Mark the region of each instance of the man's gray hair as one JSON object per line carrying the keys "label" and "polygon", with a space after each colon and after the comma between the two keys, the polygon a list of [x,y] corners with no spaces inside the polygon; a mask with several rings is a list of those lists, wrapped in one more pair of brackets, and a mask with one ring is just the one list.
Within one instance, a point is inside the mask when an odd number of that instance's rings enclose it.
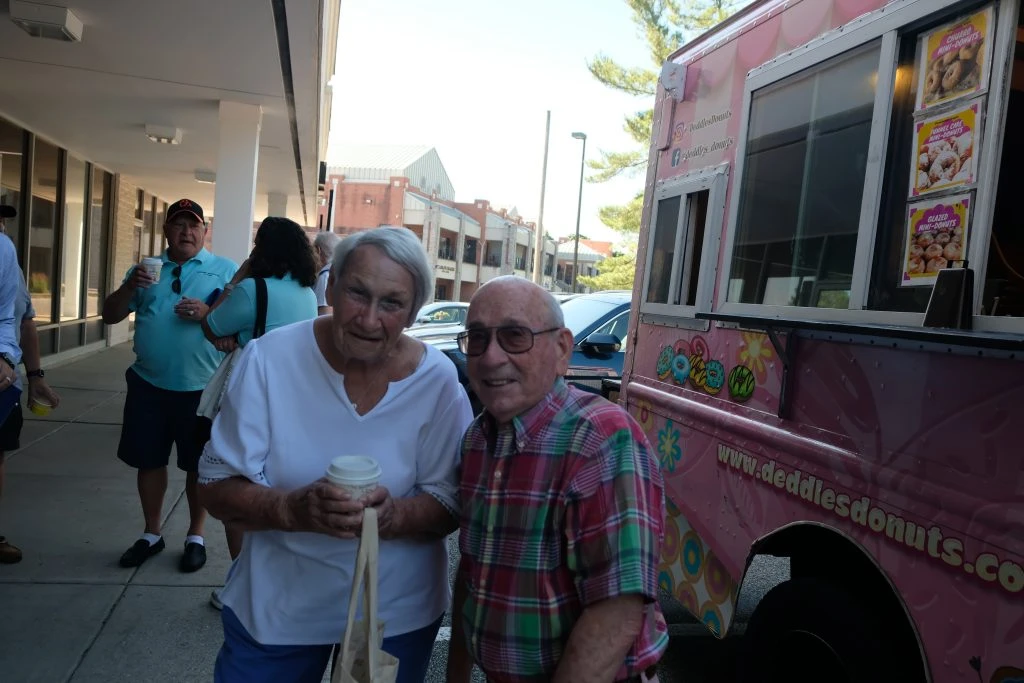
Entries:
{"label": "man's gray hair", "polygon": [[338,244],[341,240],[340,236],[333,232],[318,232],[313,241],[313,247],[329,258],[332,256]]}
{"label": "man's gray hair", "polygon": [[347,259],[356,248],[363,246],[373,246],[379,248],[389,258],[403,267],[412,275],[414,286],[414,296],[407,326],[411,326],[415,321],[416,314],[432,295],[434,288],[434,276],[424,248],[416,234],[404,227],[382,226],[377,228],[351,234],[343,238],[334,250],[331,274],[336,284],[341,280]]}

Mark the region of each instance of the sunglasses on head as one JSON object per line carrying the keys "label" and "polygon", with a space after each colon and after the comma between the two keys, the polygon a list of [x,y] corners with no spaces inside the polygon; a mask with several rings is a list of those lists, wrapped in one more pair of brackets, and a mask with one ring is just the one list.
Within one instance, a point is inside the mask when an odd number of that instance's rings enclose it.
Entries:
{"label": "sunglasses on head", "polygon": [[181,277],[182,267],[179,265],[173,269],[172,274],[175,279],[173,280],[171,285],[172,291],[176,294],[180,294],[182,289],[180,275]]}
{"label": "sunglasses on head", "polygon": [[498,327],[474,328],[458,334],[456,338],[460,349],[466,356],[479,356],[485,353],[491,342],[492,332],[499,345],[508,354],[519,354],[527,352],[534,346],[535,336],[561,330],[561,326],[536,331],[524,326],[500,326]]}

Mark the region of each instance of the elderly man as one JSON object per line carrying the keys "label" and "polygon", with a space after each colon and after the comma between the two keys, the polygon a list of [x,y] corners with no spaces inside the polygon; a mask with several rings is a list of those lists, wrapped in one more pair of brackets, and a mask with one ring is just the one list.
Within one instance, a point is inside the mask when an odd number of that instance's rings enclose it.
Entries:
{"label": "elderly man", "polygon": [[[8,237],[0,235],[0,423],[5,423],[14,410],[18,392],[9,393],[17,382],[16,367],[21,358],[21,351],[17,339],[17,327],[20,322],[15,319],[16,302],[19,295],[23,280],[14,245]],[[21,560],[21,551],[15,546],[8,543],[5,537],[0,536],[0,562],[11,564]],[[0,220],[14,217],[17,213],[11,205],[0,205]],[[0,454],[0,489],[2,489],[4,471],[2,454]]]}
{"label": "elderly man", "polygon": [[[19,269],[18,274],[18,293],[14,307],[15,337],[22,352],[28,383],[28,405],[42,401],[55,409],[60,403],[60,396],[48,386],[44,378],[45,374],[41,366],[39,339],[34,319],[35,311],[24,278]],[[5,453],[20,448],[20,436],[23,426],[23,417],[20,403],[16,403],[0,427],[0,494],[3,490]],[[23,552],[0,535],[0,564],[13,564],[21,561]],[[6,234],[6,219],[16,217],[16,208],[0,204],[0,232]],[[15,386],[21,389],[20,377],[15,377]]]}
{"label": "elderly man", "polygon": [[116,324],[135,311],[135,363],[126,371],[127,393],[118,457],[137,471],[137,483],[145,524],[144,533],[120,558],[121,567],[137,567],[166,546],[161,535],[161,512],[167,485],[167,468],[172,444],[176,446],[178,468],[187,473],[185,489],[189,507],[190,524],[179,569],[185,572],[196,571],[206,563],[206,552],[202,533],[206,514],[197,499],[197,472],[201,448],[195,438],[196,414],[201,393],[223,357],[206,339],[200,325],[213,299],[237,271],[237,265],[228,259],[216,256],[203,248],[207,231],[202,208],[190,199],[182,199],[169,206],[163,228],[167,242],[158,278],[151,277],[145,268],[136,266],[129,270],[121,287],[107,298],[102,309],[104,323]]}
{"label": "elderly man", "polygon": [[319,232],[313,242],[314,254],[319,270],[314,288],[318,310],[318,315],[323,315],[331,312],[332,308],[328,303],[326,298],[327,286],[335,249],[342,238],[334,232]]}
{"label": "elderly man", "polygon": [[462,449],[460,548],[462,555],[455,591],[448,670],[449,683],[468,681],[474,660],[492,682],[553,681],[561,683],[647,681],[669,640],[656,599],[656,566],[660,553],[663,519],[663,486],[656,459],[640,427],[619,407],[595,395],[568,386],[564,381],[574,337],[564,325],[560,307],[549,293],[527,280],[508,276],[489,281],[472,298],[465,331],[459,337],[472,387],[486,409],[467,430]]}

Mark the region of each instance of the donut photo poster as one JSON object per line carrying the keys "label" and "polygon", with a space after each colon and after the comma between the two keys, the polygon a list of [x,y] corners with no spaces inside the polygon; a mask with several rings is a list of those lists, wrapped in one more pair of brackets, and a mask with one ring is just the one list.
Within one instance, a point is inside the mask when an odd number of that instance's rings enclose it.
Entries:
{"label": "donut photo poster", "polygon": [[916,110],[935,106],[962,96],[973,96],[985,90],[988,82],[993,18],[993,6],[989,5],[975,13],[925,34],[920,39],[916,64],[918,82]]}
{"label": "donut photo poster", "polygon": [[915,123],[915,137],[916,153],[912,155],[913,161],[910,186],[913,197],[932,192],[973,184],[976,176],[976,151],[980,138],[978,127],[981,117],[981,100],[975,100],[958,109],[934,118],[926,118]]}
{"label": "donut photo poster", "polygon": [[900,287],[934,285],[939,271],[965,259],[972,202],[972,192],[909,204],[908,209],[905,252]]}

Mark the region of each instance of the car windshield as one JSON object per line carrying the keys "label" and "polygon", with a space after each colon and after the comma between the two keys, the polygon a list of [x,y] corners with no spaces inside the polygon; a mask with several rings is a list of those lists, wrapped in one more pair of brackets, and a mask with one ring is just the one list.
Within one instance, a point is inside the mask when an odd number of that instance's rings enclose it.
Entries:
{"label": "car windshield", "polygon": [[566,300],[561,306],[565,321],[565,326],[571,330],[576,338],[580,333],[599,319],[617,308],[621,305],[617,302],[581,297]]}

